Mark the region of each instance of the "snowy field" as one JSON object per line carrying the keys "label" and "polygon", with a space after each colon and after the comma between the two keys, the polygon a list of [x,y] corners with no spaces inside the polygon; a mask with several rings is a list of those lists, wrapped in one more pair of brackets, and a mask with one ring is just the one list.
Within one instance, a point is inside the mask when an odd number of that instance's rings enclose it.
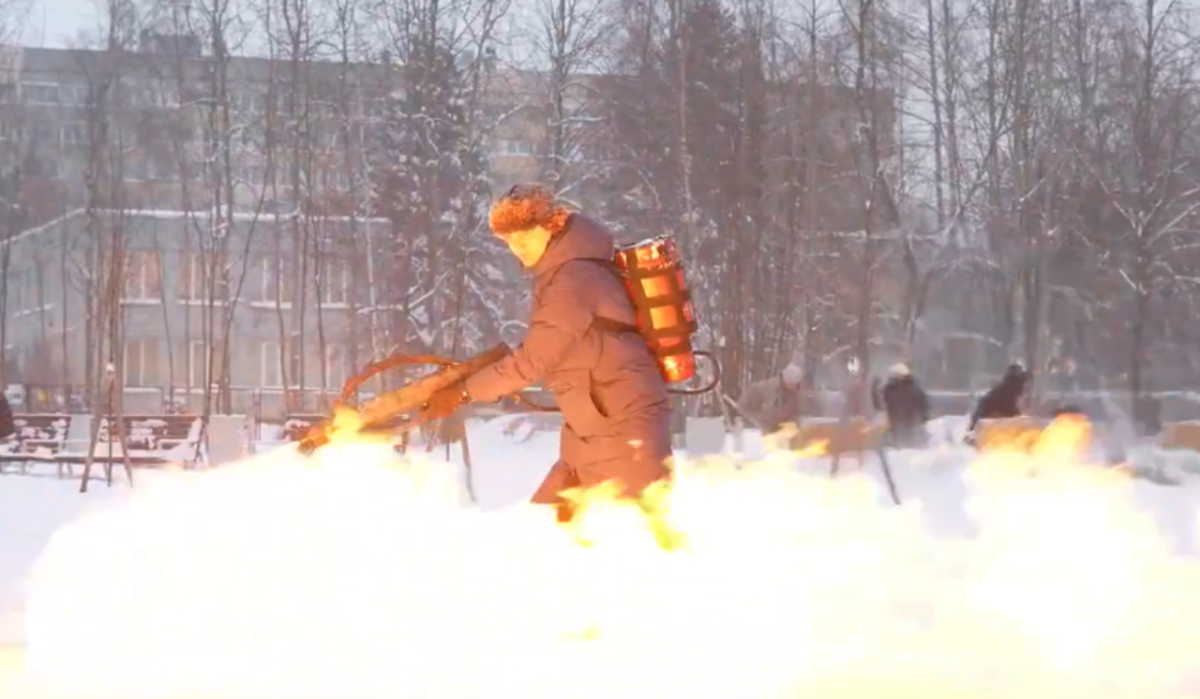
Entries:
{"label": "snowy field", "polygon": [[[248,696],[284,699],[335,697],[727,697],[731,696],[1167,698],[1200,696],[1200,474],[1194,454],[1137,452],[1180,483],[1171,487],[1140,479],[1113,481],[1102,467],[1053,470],[1053,460],[982,463],[955,441],[961,420],[931,425],[938,442],[930,450],[889,452],[903,506],[890,503],[877,459],[842,461],[842,476],[829,480],[830,459],[765,453],[760,435],[744,435],[742,453],[703,461],[680,489],[674,515],[691,553],[672,556],[641,541],[619,514],[588,521],[590,549],[569,545],[542,510],[523,505],[556,457],[556,434],[515,429],[503,418],[471,426],[473,489],[479,509],[469,506],[462,466],[435,460],[395,469],[373,468],[390,455],[381,447],[352,445],[330,453],[334,463],[305,463],[283,450],[206,474],[147,473],[137,491],[98,484],[80,496],[77,481],[0,475],[0,695],[100,699]],[[49,694],[34,694],[13,666],[27,658],[32,675],[60,682]]]}

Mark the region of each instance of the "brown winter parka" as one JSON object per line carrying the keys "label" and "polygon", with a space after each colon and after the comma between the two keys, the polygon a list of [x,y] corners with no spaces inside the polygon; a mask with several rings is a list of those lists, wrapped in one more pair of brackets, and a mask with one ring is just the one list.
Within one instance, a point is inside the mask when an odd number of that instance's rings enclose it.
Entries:
{"label": "brown winter parka", "polygon": [[563,231],[553,239],[533,270],[532,312],[527,338],[511,355],[467,379],[466,390],[472,400],[491,402],[541,381],[554,394],[564,418],[560,447],[560,459],[532,500],[539,503],[559,503],[558,493],[571,486],[595,486],[609,479],[620,479],[630,496],[667,475],[665,462],[671,454],[670,411],[666,384],[643,337],[634,331],[616,332],[592,327],[596,317],[633,327],[637,317],[627,291],[610,266],[614,251],[614,236],[600,224],[578,213],[571,215]]}

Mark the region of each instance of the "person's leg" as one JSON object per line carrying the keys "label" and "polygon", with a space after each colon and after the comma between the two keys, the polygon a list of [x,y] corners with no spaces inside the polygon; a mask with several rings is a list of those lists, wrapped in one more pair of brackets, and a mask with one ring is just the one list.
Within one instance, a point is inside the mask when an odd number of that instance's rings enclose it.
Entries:
{"label": "person's leg", "polygon": [[670,443],[651,443],[647,440],[632,439],[628,440],[596,440],[594,454],[607,455],[611,458],[589,461],[578,465],[576,472],[581,485],[588,488],[597,486],[607,481],[616,480],[622,484],[624,497],[638,497],[650,484],[671,477],[665,461],[671,456]]}
{"label": "person's leg", "polygon": [[572,518],[574,511],[570,502],[560,496],[560,492],[580,486],[580,479],[575,470],[564,461],[560,460],[554,465],[532,497],[531,502],[538,504],[548,504],[557,505],[558,521],[565,522]]}

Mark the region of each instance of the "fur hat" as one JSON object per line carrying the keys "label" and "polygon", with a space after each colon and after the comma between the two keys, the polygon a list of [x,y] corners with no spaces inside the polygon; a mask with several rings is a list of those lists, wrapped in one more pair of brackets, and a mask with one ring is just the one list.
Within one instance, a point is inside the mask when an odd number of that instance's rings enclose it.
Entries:
{"label": "fur hat", "polygon": [[539,227],[545,228],[555,234],[561,232],[570,213],[566,208],[557,202],[551,190],[538,182],[514,185],[510,190],[493,204],[489,217],[489,224],[495,235],[506,235]]}
{"label": "fur hat", "polygon": [[788,364],[781,373],[781,377],[784,382],[788,384],[799,384],[803,376],[803,372],[802,368],[794,364]]}
{"label": "fur hat", "polygon": [[892,366],[889,372],[890,376],[900,378],[911,376],[911,372],[908,366],[901,362]]}

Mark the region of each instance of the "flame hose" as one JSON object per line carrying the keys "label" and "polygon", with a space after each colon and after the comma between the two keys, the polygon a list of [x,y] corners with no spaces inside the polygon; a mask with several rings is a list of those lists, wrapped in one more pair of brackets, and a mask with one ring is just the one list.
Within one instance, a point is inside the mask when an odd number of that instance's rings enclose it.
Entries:
{"label": "flame hose", "polygon": [[[695,356],[706,358],[712,366],[712,378],[703,386],[696,388],[667,388],[667,392],[674,395],[685,395],[692,396],[705,394],[714,390],[721,380],[721,368],[719,362],[709,351],[694,351]],[[518,393],[513,396],[516,400],[537,412],[561,412],[557,406],[547,406],[539,404]]]}
{"label": "flame hose", "polygon": [[714,355],[707,351],[697,350],[692,353],[697,357],[702,357],[707,359],[712,367],[712,379],[706,384],[697,388],[667,388],[668,392],[675,395],[685,395],[692,396],[705,394],[714,390],[719,383],[721,378],[721,369],[720,364]]}
{"label": "flame hose", "polygon": [[[396,354],[368,364],[363,371],[349,378],[344,385],[342,392],[337,401],[337,406],[346,405],[350,398],[362,385],[375,376],[387,370],[404,366],[433,365],[444,367],[458,365],[457,361],[437,355],[418,355]],[[719,362],[710,352],[699,350],[694,352],[695,356],[706,358],[712,366],[712,378],[704,385],[697,388],[667,388],[668,392],[675,395],[702,395],[712,391],[720,383],[721,369]],[[560,412],[559,407],[542,405],[518,393],[512,396],[520,403],[537,412]]]}

